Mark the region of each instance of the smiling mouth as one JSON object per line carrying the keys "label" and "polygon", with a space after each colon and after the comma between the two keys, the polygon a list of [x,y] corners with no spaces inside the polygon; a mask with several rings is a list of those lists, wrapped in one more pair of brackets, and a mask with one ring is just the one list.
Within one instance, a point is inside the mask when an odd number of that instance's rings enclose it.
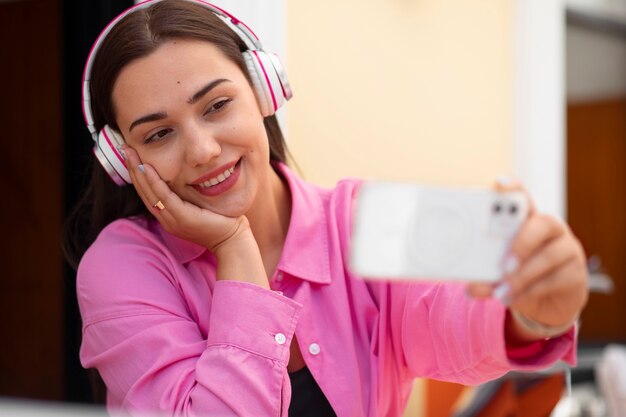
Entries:
{"label": "smiling mouth", "polygon": [[229,168],[224,170],[225,171],[216,176],[198,184],[199,188],[210,188],[225,181],[235,170],[238,166],[241,161],[240,159],[236,164]]}
{"label": "smiling mouth", "polygon": [[214,186],[226,180],[233,172],[235,168],[239,163],[239,161],[237,164],[226,170],[215,177],[211,178],[208,180],[199,184],[198,185],[202,188],[209,188]]}

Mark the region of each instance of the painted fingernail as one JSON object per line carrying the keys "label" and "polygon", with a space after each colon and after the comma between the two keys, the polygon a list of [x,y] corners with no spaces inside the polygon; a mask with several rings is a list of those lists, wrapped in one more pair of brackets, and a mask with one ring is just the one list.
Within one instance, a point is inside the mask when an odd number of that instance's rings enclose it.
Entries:
{"label": "painted fingernail", "polygon": [[509,275],[511,274],[518,268],[519,264],[518,258],[512,255],[508,255],[510,256],[507,256],[503,264],[503,271],[505,275]]}
{"label": "painted fingernail", "polygon": [[122,157],[125,161],[127,159],[126,155],[121,146],[118,146],[117,148],[118,152]]}
{"label": "painted fingernail", "polygon": [[510,184],[511,182],[510,178],[506,175],[501,175],[496,178],[496,182],[501,186],[506,186]]}
{"label": "painted fingernail", "polygon": [[138,169],[143,173],[145,173],[145,169],[143,165],[144,164],[140,164],[139,166],[138,164]]}
{"label": "painted fingernail", "polygon": [[493,297],[499,300],[505,305],[509,305],[510,301],[509,298],[510,290],[510,286],[507,282],[503,282],[493,289],[492,296]]}

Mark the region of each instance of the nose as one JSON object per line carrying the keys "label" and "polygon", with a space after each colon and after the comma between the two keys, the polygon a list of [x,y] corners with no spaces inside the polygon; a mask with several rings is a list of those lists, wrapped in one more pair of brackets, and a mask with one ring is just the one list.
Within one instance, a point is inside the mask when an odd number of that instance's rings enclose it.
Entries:
{"label": "nose", "polygon": [[214,132],[209,128],[205,126],[197,126],[189,129],[187,133],[185,143],[186,149],[185,151],[187,163],[191,166],[198,166],[209,162],[213,159],[221,154],[221,146]]}

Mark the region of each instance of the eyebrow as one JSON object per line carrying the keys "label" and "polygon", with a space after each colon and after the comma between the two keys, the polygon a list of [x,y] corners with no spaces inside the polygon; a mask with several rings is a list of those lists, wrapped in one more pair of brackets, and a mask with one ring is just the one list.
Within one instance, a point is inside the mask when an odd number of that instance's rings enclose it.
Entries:
{"label": "eyebrow", "polygon": [[[214,80],[207,84],[191,96],[187,101],[188,104],[194,104],[198,101],[214,88],[221,84],[225,82],[230,82],[230,80],[221,78]],[[167,117],[167,113],[163,112],[156,112],[141,117],[132,122],[129,128],[129,132],[133,130],[133,128],[140,124],[159,120],[163,119]]]}
{"label": "eyebrow", "polygon": [[163,119],[167,117],[167,114],[163,112],[157,112],[159,113],[154,113],[144,116],[141,117],[132,122],[129,128],[129,132],[133,130],[134,127],[140,124],[159,120]]}
{"label": "eyebrow", "polygon": [[210,91],[216,87],[224,82],[230,82],[230,80],[221,78],[216,80],[212,81],[203,87],[191,97],[187,101],[188,104],[194,104]]}

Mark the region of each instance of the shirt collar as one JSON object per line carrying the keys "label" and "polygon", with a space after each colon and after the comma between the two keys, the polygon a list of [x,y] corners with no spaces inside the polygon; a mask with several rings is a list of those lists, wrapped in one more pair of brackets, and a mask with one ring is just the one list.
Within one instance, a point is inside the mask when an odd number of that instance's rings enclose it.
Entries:
{"label": "shirt collar", "polygon": [[278,163],[277,168],[287,182],[291,193],[292,203],[290,223],[282,255],[277,268],[295,277],[321,284],[327,284],[331,282],[327,219],[321,195],[321,190],[317,187],[302,180],[285,165]]}
{"label": "shirt collar", "polygon": [[[276,162],[275,166],[279,173],[287,182],[290,191],[292,202],[290,223],[281,258],[276,268],[294,277],[321,284],[327,284],[331,282],[327,221],[322,199],[319,188],[302,180],[284,164]],[[165,231],[159,224],[158,232],[172,253],[180,263],[187,263],[199,257],[206,251],[204,247],[177,237]]]}

